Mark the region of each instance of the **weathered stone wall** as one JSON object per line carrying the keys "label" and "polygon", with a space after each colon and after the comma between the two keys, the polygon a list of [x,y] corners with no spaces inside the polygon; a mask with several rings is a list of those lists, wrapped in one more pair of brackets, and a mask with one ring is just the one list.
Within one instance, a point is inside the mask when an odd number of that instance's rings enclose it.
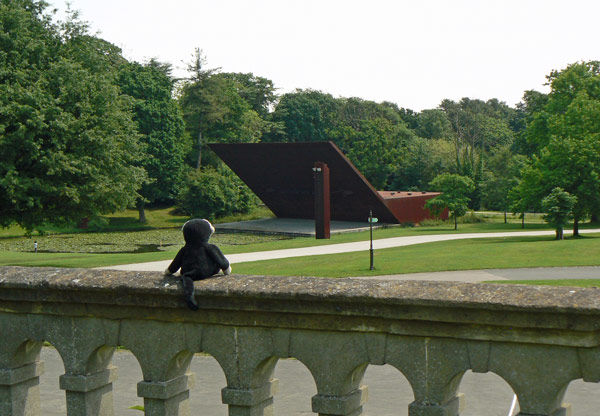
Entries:
{"label": "weathered stone wall", "polygon": [[43,340],[53,343],[64,361],[65,374],[60,377],[60,387],[66,391],[68,416],[113,415],[112,383],[118,375],[110,360],[118,344],[132,351],[141,365],[143,378],[138,385],[138,395],[144,398],[145,415],[189,415],[189,389],[194,379],[188,368],[194,353],[205,352],[216,358],[223,370],[228,384],[222,391],[222,401],[229,405],[229,415],[270,415],[278,386],[272,375],[278,358],[296,357],[311,371],[318,393],[312,399],[313,412],[323,415],[360,415],[368,394],[361,380],[367,366],[389,364],[401,371],[411,384],[416,400],[408,406],[410,416],[455,416],[459,414],[458,386],[465,371],[493,372],[501,376],[517,393],[522,415],[567,415],[561,400],[571,379],[600,382],[600,290],[589,289],[433,282],[230,276],[197,282],[198,313],[186,309],[177,279],[152,273],[71,269],[0,267],[0,415],[40,415],[38,379],[45,369],[39,358]]}

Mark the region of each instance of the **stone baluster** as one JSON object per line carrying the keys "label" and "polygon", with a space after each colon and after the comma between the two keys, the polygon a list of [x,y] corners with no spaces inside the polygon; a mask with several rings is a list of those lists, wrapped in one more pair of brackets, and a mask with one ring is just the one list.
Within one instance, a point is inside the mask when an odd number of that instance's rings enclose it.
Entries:
{"label": "stone baluster", "polygon": [[409,405],[409,416],[458,416],[460,411],[462,395],[458,394],[458,388],[464,372],[469,368],[467,349],[464,343],[451,339],[418,337],[389,336],[387,345],[386,358],[387,362],[401,371],[406,377],[410,383],[415,396],[415,401]]}
{"label": "stone baluster", "polygon": [[278,379],[272,379],[264,384],[260,387],[251,389],[246,389],[226,387],[222,389],[222,402],[228,405],[228,412],[229,416],[252,416],[256,415],[265,416],[273,416],[273,396],[278,390]]}
{"label": "stone baluster", "polygon": [[68,416],[114,416],[114,412],[112,388],[112,384],[117,378],[117,368],[113,367],[109,367],[92,374],[81,375],[67,374],[61,375],[59,379],[59,385],[62,390],[65,390]]}
{"label": "stone baluster", "polygon": [[0,415],[23,416],[40,416],[40,401],[39,378],[44,372],[44,362],[39,360],[41,349],[44,343],[31,340],[27,316],[0,313],[0,333],[2,337],[0,344]]}
{"label": "stone baluster", "polygon": [[64,390],[67,402],[67,415],[72,416],[94,416],[98,415],[107,416],[114,416],[114,412],[112,383],[117,379],[117,367],[109,367],[91,374],[63,374],[59,379],[59,387]]}
{"label": "stone baluster", "polygon": [[[65,338],[71,342],[65,344],[56,340],[57,347],[65,363],[65,373],[59,377],[59,387],[65,391],[67,416],[114,416],[113,391],[112,383],[117,379],[118,369],[110,365],[115,348],[114,346],[102,345],[106,340],[101,334],[100,339],[94,339],[101,324],[87,321],[86,324],[78,322],[80,326],[89,326],[89,330],[72,337]],[[113,334],[112,344],[117,339]]]}
{"label": "stone baluster", "polygon": [[336,416],[340,415],[347,416],[357,416],[362,414],[362,408],[368,397],[368,391],[367,386],[362,386],[345,395],[335,395],[337,396],[319,394],[312,397],[312,406],[313,412],[318,413],[319,416]]}
{"label": "stone baluster", "polygon": [[145,416],[190,416],[189,393],[189,389],[193,387],[194,381],[194,376],[190,372],[181,376],[165,381],[145,381],[139,382],[137,386],[138,396],[144,398]]}
{"label": "stone baluster", "polygon": [[274,395],[278,389],[278,381],[272,377],[278,359],[275,352],[274,337],[269,330],[258,328],[245,328],[218,326],[205,327],[202,345],[202,350],[212,355],[219,363],[224,371],[228,386],[222,389],[222,402],[228,405],[230,416],[273,416]]}
{"label": "stone baluster", "polygon": [[44,370],[44,362],[37,361],[14,368],[0,369],[0,415],[23,416],[40,416],[39,376],[43,374]]}
{"label": "stone baluster", "polygon": [[194,376],[189,371],[189,367],[193,354],[196,337],[201,336],[202,328],[198,326],[152,321],[144,321],[126,320],[121,323],[121,334],[119,342],[131,351],[137,358],[142,370],[144,380],[138,383],[137,388],[138,396],[144,398],[145,416],[190,416],[189,389],[194,385]]}
{"label": "stone baluster", "polygon": [[491,344],[489,363],[489,369],[503,378],[510,384],[518,397],[521,416],[566,416],[570,414],[570,405],[562,402],[565,393],[570,381],[582,377],[580,358],[576,349],[567,347],[547,345],[533,345],[521,344],[517,348],[511,343],[496,342]]}
{"label": "stone baluster", "polygon": [[353,334],[333,332],[305,331],[294,331],[291,336],[289,354],[304,363],[315,379],[318,394],[312,397],[312,411],[322,416],[336,415],[343,416],[356,416],[362,414],[362,407],[368,396],[367,386],[360,385],[369,362],[369,352],[362,334]]}
{"label": "stone baluster", "polygon": [[61,375],[59,381],[59,387],[65,391],[67,416],[114,416],[113,392],[112,383],[117,377],[117,369],[110,365],[117,340],[118,330],[118,323],[113,321],[94,318],[80,318],[56,317],[41,315],[30,316],[29,322],[31,333],[37,338],[48,340],[54,345],[62,358],[65,369],[65,374]]}

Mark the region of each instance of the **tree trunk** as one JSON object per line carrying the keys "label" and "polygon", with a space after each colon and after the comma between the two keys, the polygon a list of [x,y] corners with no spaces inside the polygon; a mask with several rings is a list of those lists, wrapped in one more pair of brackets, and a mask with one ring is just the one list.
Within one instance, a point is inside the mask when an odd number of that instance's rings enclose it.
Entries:
{"label": "tree trunk", "polygon": [[196,169],[200,169],[201,165],[202,157],[202,135],[201,131],[199,131],[198,140],[198,155]]}
{"label": "tree trunk", "polygon": [[521,217],[522,221],[522,229],[526,228],[525,227],[525,212],[523,212]]}
{"label": "tree trunk", "polygon": [[573,235],[574,237],[578,237],[579,235],[579,223],[578,218],[574,218],[573,231]]}
{"label": "tree trunk", "polygon": [[138,209],[139,217],[139,222],[142,223],[147,223],[147,220],[145,214],[145,204],[143,200],[142,199],[138,199],[136,204]]}
{"label": "tree trunk", "polygon": [[457,215],[454,215],[454,225],[455,225],[454,229],[457,230]]}
{"label": "tree trunk", "polygon": [[504,223],[507,224],[507,213],[505,209],[504,214]]}
{"label": "tree trunk", "polygon": [[562,227],[558,227],[556,230],[556,239],[559,240],[563,240],[563,229]]}

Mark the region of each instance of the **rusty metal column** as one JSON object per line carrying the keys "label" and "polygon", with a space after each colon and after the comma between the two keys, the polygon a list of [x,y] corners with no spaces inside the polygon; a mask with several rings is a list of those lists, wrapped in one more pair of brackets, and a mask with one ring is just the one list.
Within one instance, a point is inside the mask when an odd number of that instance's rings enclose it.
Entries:
{"label": "rusty metal column", "polygon": [[329,170],[327,164],[320,162],[315,162],[313,168],[314,176],[314,193],[315,215],[315,231],[317,239],[330,239],[330,191]]}

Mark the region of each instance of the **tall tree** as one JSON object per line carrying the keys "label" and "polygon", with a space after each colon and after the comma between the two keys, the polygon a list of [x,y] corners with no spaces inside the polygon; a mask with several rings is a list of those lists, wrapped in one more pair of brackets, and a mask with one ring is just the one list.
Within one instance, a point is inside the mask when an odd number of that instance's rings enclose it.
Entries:
{"label": "tall tree", "polygon": [[144,207],[146,202],[169,201],[175,197],[177,185],[182,181],[185,167],[184,160],[185,144],[184,139],[185,127],[181,111],[177,102],[172,96],[174,84],[171,74],[171,68],[169,64],[165,64],[153,59],[144,65],[133,63],[122,65],[119,74],[119,82],[122,92],[134,98],[135,102],[134,111],[134,119],[137,124],[141,142],[144,147],[144,156],[139,163],[148,173],[149,181],[142,186],[137,203],[140,222],[146,222]]}
{"label": "tall tree", "polygon": [[600,211],[600,61],[573,63],[561,71],[553,71],[548,77],[551,91],[532,117],[533,121],[527,127],[527,140],[538,149],[524,175],[524,180],[520,186],[520,193],[526,195],[531,199],[541,200],[556,186],[578,198],[573,210],[574,226],[574,235],[578,235],[580,221]]}
{"label": "tall tree", "polygon": [[337,122],[339,103],[334,97],[321,91],[309,90],[297,90],[291,93],[284,94],[280,99],[273,114],[273,121],[282,123],[284,127],[284,133],[268,136],[268,141],[303,142],[326,141],[330,140],[330,131],[336,126]]}
{"label": "tall tree", "polygon": [[201,51],[197,49],[195,61],[189,67],[191,77],[182,86],[180,91],[179,102],[182,108],[187,130],[190,136],[196,143],[195,149],[192,153],[196,168],[201,168],[205,144],[212,141],[219,142],[258,142],[267,128],[265,123],[251,106],[240,94],[239,83],[230,77],[222,76],[218,73],[218,69],[205,69],[206,61]]}
{"label": "tall tree", "polygon": [[352,98],[340,98],[335,100],[338,103],[336,120],[338,125],[342,125],[349,126],[356,130],[361,130],[361,123],[367,120],[382,119],[394,125],[400,124],[404,124],[400,116],[398,107],[388,103],[378,103],[354,97]]}
{"label": "tall tree", "polygon": [[404,117],[413,117],[413,113],[386,102],[378,103],[354,97],[350,98],[335,98],[323,92],[310,90],[298,90],[282,96],[273,114],[273,119],[282,122],[285,127],[285,134],[268,138],[272,140],[294,142],[333,141],[376,188],[384,189],[399,185],[411,187],[421,185],[423,181],[415,176],[418,169],[411,151],[423,148],[417,144],[418,138],[404,121]]}
{"label": "tall tree", "polygon": [[403,122],[395,125],[386,118],[379,117],[371,119],[364,119],[359,121],[356,129],[346,125],[339,127],[331,131],[329,138],[336,143],[362,174],[378,189],[386,189],[392,183],[401,168],[408,159],[402,159],[407,153],[409,143],[416,139],[414,133],[405,126]]}
{"label": "tall tree", "polygon": [[493,154],[489,157],[487,164],[488,170],[486,170],[483,184],[482,201],[483,205],[486,209],[499,210],[504,212],[504,222],[507,223],[507,212],[511,206],[510,191],[517,185],[520,178],[520,172],[527,162],[526,156],[512,153],[510,146],[505,146],[495,150]]}
{"label": "tall tree", "polygon": [[419,124],[419,114],[410,109],[404,108],[400,108],[396,105],[392,103],[387,102],[383,102],[382,105],[388,106],[394,109],[399,115],[402,120],[407,126],[409,128],[413,130],[417,129]]}
{"label": "tall tree", "polygon": [[87,28],[73,17],[61,26],[53,25],[51,15],[45,13],[46,3],[32,0],[3,1],[0,5],[0,131],[0,225],[7,226],[14,221],[30,231],[48,222],[57,223],[73,222],[124,208],[138,197],[137,190],[145,179],[145,171],[134,165],[141,155],[136,130],[130,110],[131,100],[121,94],[116,83],[117,61],[123,61],[116,47],[87,34]]}
{"label": "tall tree", "polygon": [[445,99],[439,107],[446,113],[453,129],[451,139],[455,147],[455,172],[462,175],[468,176],[473,180],[475,185],[471,199],[472,206],[476,209],[480,207],[483,177],[484,179],[486,153],[496,147],[511,144],[514,139],[514,133],[511,128],[512,115],[514,111],[505,104],[493,99],[486,102],[464,98],[459,103]]}
{"label": "tall tree", "polygon": [[445,112],[440,109],[427,109],[418,114],[418,121],[416,131],[417,134],[421,137],[429,139],[445,139],[449,140],[452,138],[453,134],[452,126]]}
{"label": "tall tree", "polygon": [[452,218],[454,219],[454,229],[457,230],[458,218],[466,214],[470,198],[469,194],[473,191],[474,185],[473,181],[468,177],[455,174],[446,174],[439,174],[430,184],[431,189],[442,193],[426,202],[425,207],[433,212],[434,214],[439,216],[444,209],[448,209]]}
{"label": "tall tree", "polygon": [[534,90],[529,90],[524,93],[522,102],[517,105],[517,116],[519,127],[513,146],[513,150],[518,153],[530,157],[535,154],[539,154],[539,150],[546,144],[545,142],[539,143],[536,141],[548,135],[547,128],[547,114],[544,109],[548,99],[548,95]]}
{"label": "tall tree", "polygon": [[237,83],[237,89],[239,94],[261,118],[266,120],[270,114],[271,110],[277,99],[276,89],[272,81],[266,78],[255,75],[251,73],[220,73],[219,76],[232,80]]}
{"label": "tall tree", "polygon": [[542,200],[541,205],[544,213],[544,220],[556,229],[556,240],[563,240],[563,231],[564,227],[572,217],[573,211],[577,198],[571,195],[559,187],[556,187]]}
{"label": "tall tree", "polygon": [[522,228],[525,228],[525,214],[528,212],[539,212],[541,209],[541,194],[542,196],[545,188],[541,180],[541,176],[540,171],[532,167],[530,161],[527,161],[521,169],[520,174],[520,178],[516,181],[516,185],[509,191],[510,209],[515,213],[521,213]]}

